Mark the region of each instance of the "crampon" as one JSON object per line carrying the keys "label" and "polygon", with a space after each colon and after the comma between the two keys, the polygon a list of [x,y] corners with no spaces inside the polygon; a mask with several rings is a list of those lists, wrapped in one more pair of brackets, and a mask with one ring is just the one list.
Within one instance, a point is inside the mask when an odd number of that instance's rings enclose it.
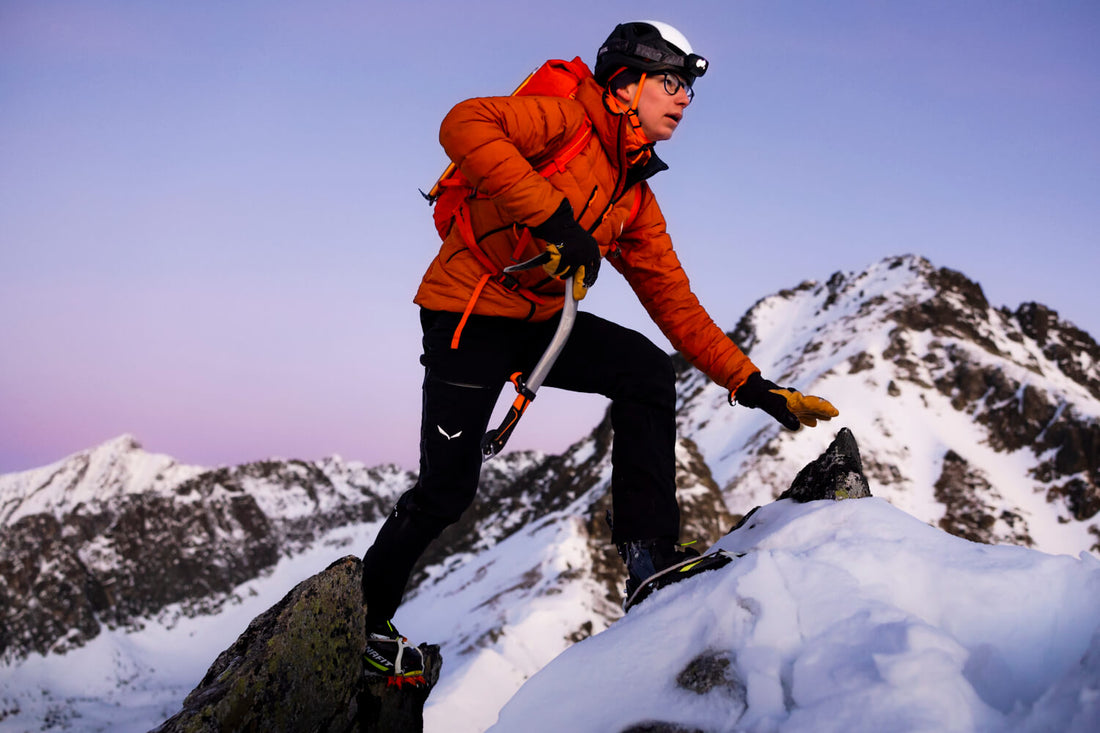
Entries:
{"label": "crampon", "polygon": [[396,687],[400,689],[405,685],[410,685],[416,687],[427,685],[426,677],[422,674],[416,674],[414,675],[390,675],[387,679],[387,687]]}
{"label": "crampon", "polygon": [[388,621],[367,634],[367,644],[363,654],[364,670],[368,674],[387,678],[387,687],[395,686],[400,689],[406,685],[419,686],[427,684],[424,672],[423,654],[419,648],[409,645],[407,639],[398,632],[391,622]]}

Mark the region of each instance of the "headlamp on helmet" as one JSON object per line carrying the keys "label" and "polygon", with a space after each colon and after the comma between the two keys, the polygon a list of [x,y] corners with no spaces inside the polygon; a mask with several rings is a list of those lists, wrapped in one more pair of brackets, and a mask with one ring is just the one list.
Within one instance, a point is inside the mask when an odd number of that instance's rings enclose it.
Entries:
{"label": "headlamp on helmet", "polygon": [[600,48],[597,57],[594,74],[599,83],[606,84],[614,72],[624,67],[650,72],[669,71],[683,75],[689,85],[706,73],[708,66],[707,60],[694,52],[689,42],[680,32],[668,24],[658,21],[634,21],[618,25]]}

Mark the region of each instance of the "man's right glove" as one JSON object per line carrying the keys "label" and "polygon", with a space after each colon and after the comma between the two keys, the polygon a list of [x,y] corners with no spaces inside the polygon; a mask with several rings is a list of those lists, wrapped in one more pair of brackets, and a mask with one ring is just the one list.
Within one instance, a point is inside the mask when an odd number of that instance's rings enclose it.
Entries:
{"label": "man's right glove", "polygon": [[586,295],[587,289],[593,285],[597,278],[601,259],[599,247],[595,239],[575,220],[570,202],[565,198],[561,205],[545,222],[530,229],[533,235],[547,243],[547,259],[543,267],[550,276],[567,281],[572,280],[574,298],[579,301]]}
{"label": "man's right glove", "polygon": [[811,427],[816,426],[818,420],[828,420],[838,415],[838,410],[826,400],[812,395],[804,395],[792,388],[781,388],[772,382],[763,378],[759,372],[754,372],[730,397],[731,404],[735,401],[743,406],[762,409],[791,431],[799,429],[802,424]]}

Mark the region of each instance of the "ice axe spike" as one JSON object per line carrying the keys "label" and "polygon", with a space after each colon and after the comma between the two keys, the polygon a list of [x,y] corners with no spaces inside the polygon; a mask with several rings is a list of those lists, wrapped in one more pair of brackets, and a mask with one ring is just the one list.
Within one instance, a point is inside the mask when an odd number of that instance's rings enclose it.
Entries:
{"label": "ice axe spike", "polygon": [[[564,305],[559,323],[548,346],[528,377],[524,379],[520,373],[513,374],[511,380],[517,391],[517,395],[498,429],[487,431],[481,442],[483,461],[491,458],[501,452],[521,417],[535,397],[538,390],[553,366],[568,339],[576,317],[577,306],[571,282],[566,284]],[[505,268],[504,272],[514,272],[528,269],[543,264],[545,258],[540,255],[521,263]]]}

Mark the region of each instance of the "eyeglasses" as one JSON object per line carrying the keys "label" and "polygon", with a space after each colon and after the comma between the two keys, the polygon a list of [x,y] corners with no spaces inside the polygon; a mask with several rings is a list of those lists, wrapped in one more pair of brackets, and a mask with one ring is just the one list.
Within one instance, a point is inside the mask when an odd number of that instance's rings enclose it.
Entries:
{"label": "eyeglasses", "polygon": [[688,96],[689,102],[694,99],[694,92],[691,86],[678,76],[666,72],[663,76],[663,84],[665,92],[671,96],[675,96],[682,88]]}

